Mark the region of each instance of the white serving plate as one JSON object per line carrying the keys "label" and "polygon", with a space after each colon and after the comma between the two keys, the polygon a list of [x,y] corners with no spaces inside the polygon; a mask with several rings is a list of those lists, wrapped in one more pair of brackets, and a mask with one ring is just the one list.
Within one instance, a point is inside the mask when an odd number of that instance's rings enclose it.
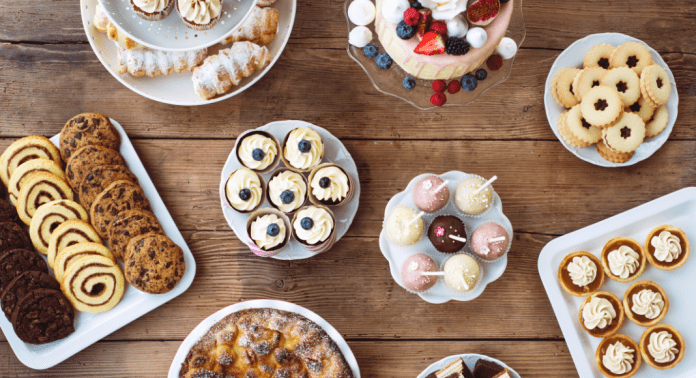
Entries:
{"label": "white serving plate", "polygon": [[[194,257],[157,191],[122,126],[115,121],[111,120],[121,136],[121,146],[120,151],[132,173],[136,176],[165,232],[175,243],[181,247],[184,253],[186,267],[184,275],[176,287],[166,294],[154,295],[139,291],[126,282],[123,298],[112,310],[97,314],[75,311],[75,332],[66,338],[52,343],[41,345],[26,344],[17,337],[11,324],[5,316],[0,316],[0,326],[17,358],[24,364],[33,369],[46,369],[57,365],[110,334],[185,292],[190,287],[196,272],[196,265]],[[59,134],[50,139],[58,147]],[[118,263],[123,271],[123,263]],[[52,277],[54,271],[49,269]]]}
{"label": "white serving plate", "polygon": [[[672,193],[607,219],[553,240],[544,247],[539,256],[538,267],[541,278],[555,313],[579,375],[584,378],[599,378],[603,376],[595,364],[595,351],[601,339],[590,336],[579,323],[579,307],[585,297],[576,297],[569,294],[563,289],[557,278],[559,266],[565,256],[576,251],[588,251],[599,257],[605,243],[614,237],[623,236],[633,238],[642,245],[651,229],[661,225],[670,224],[682,229],[690,240],[696,240],[696,228],[693,221],[696,216],[696,188],[690,187]],[[691,378],[696,376],[696,360],[694,356],[696,341],[696,328],[694,324],[694,294],[690,288],[696,287],[696,264],[692,259],[674,271],[663,271],[653,267],[648,262],[643,274],[631,283],[618,283],[607,276],[600,290],[610,292],[621,298],[630,285],[640,280],[652,280],[666,291],[670,304],[667,314],[661,323],[672,325],[682,334],[686,345],[686,355],[675,368],[667,370],[656,370],[642,361],[638,371],[632,378]],[[642,334],[647,328],[636,325],[626,317],[618,333],[627,335],[638,343]]]}
{"label": "white serving plate", "polygon": [[[209,100],[204,100],[194,93],[190,71],[152,78],[147,76],[139,77],[134,77],[127,73],[123,75],[119,74],[116,61],[117,55],[117,45],[107,38],[106,34],[98,31],[93,25],[94,13],[99,0],[80,0],[80,6],[84,29],[91,47],[102,65],[122,84],[133,91],[145,97],[161,103],[183,106],[193,106],[209,104],[227,99],[241,93],[250,87],[260,79],[271,69],[282,53],[290,36],[296,13],[296,0],[279,0],[273,5],[279,12],[278,32],[276,38],[266,46],[273,58],[270,64],[264,69],[256,72],[249,77],[243,79],[239,85],[226,94]],[[231,44],[226,45],[215,45],[207,49],[209,55],[217,54],[218,50],[222,48],[229,48]],[[170,17],[178,17],[178,15],[170,15]]]}
{"label": "white serving plate", "polygon": [[198,31],[188,28],[183,21],[178,12],[177,5],[168,17],[160,21],[147,21],[134,14],[132,0],[98,0],[102,5],[109,20],[113,24],[130,39],[152,49],[168,51],[187,51],[209,47],[220,42],[240,26],[252,12],[258,0],[221,0],[222,6],[222,13],[221,18],[217,25],[210,30]]}
{"label": "white serving plate", "polygon": [[459,355],[453,355],[445,358],[432,364],[416,377],[419,378],[426,378],[428,374],[432,373],[443,368],[457,358],[462,358],[464,362],[473,373],[474,367],[476,362],[481,359],[495,363],[509,370],[512,378],[521,378],[520,375],[504,363],[494,358],[478,354],[461,354]]}
{"label": "white serving plate", "polygon": [[[469,174],[459,171],[451,171],[437,176],[444,180],[449,180],[450,200],[444,208],[436,212],[426,213],[422,218],[424,222],[424,235],[418,243],[412,246],[404,247],[392,245],[388,240],[384,226],[380,234],[380,248],[385,258],[389,261],[390,271],[393,278],[400,286],[404,287],[400,273],[402,265],[409,256],[418,253],[424,253],[432,257],[441,269],[448,258],[454,255],[439,252],[434,248],[427,235],[428,228],[433,219],[440,215],[455,215],[465,224],[468,240],[476,228],[485,223],[493,221],[503,226],[512,241],[513,237],[513,228],[507,217],[503,214],[502,201],[494,190],[494,200],[492,206],[479,217],[468,216],[459,211],[453,200],[457,185],[464,180],[475,175]],[[484,290],[488,284],[498,279],[503,273],[507,265],[507,254],[494,262],[484,262],[475,256],[468,241],[465,246],[458,254],[468,254],[477,259],[483,275],[476,287],[469,292],[458,292],[448,287],[441,277],[430,290],[417,294],[425,301],[436,304],[444,303],[450,300],[467,301],[477,298]],[[396,206],[403,205],[418,211],[412,196],[414,186],[421,178],[434,175],[427,173],[414,177],[404,191],[395,195],[388,203],[385,210],[385,220]]]}
{"label": "white serving plate", "polygon": [[170,367],[168,378],[178,378],[181,366],[190,350],[209,330],[215,324],[226,316],[235,312],[247,309],[258,308],[269,308],[291,312],[301,315],[314,322],[322,328],[336,344],[343,354],[346,361],[352,369],[355,378],[361,377],[357,361],[351,350],[339,332],[325,320],[315,313],[305,308],[292,303],[276,300],[262,299],[236,303],[220,310],[208,317],[195,327],[182,343],[179,348]]}
{"label": "white serving plate", "polygon": [[[336,221],[336,243],[345,235],[353,221],[359,207],[360,193],[360,185],[357,167],[349,152],[339,139],[323,128],[303,121],[289,120],[269,123],[256,129],[268,132],[276,137],[281,144],[288,133],[297,127],[309,127],[316,131],[321,137],[324,143],[324,158],[321,163],[334,163],[340,166],[352,177],[355,188],[353,198],[346,204],[342,206],[330,206]],[[247,220],[250,214],[242,214],[234,210],[226,200],[225,191],[225,185],[230,175],[237,169],[243,166],[236,157],[236,143],[222,170],[219,191],[222,209],[225,218],[239,240],[249,245],[250,240],[246,228]],[[292,238],[286,247],[278,254],[271,257],[280,260],[293,260],[310,258],[317,254],[307,250],[296,240]],[[267,182],[274,171],[262,175]],[[260,208],[270,208],[270,203],[266,200]],[[285,167],[281,159],[278,168]],[[311,205],[308,199],[304,206]],[[302,174],[307,178],[310,172]]]}
{"label": "white serving plate", "polygon": [[[546,81],[544,100],[547,118],[550,126],[556,136],[566,149],[581,159],[592,164],[604,167],[621,167],[633,165],[648,158],[658,150],[667,140],[676,121],[679,102],[676,83],[672,72],[659,54],[645,43],[635,38],[619,33],[603,33],[590,35],[573,43],[559,55],[552,66]],[[575,147],[566,143],[557,130],[557,123],[559,115],[566,109],[555,101],[550,91],[551,83],[555,74],[563,68],[581,68],[584,57],[589,50],[596,45],[603,43],[615,46],[631,41],[641,43],[647,47],[651,54],[654,62],[665,69],[670,78],[671,86],[671,96],[666,105],[669,116],[668,123],[664,131],[655,137],[647,138],[644,142],[635,152],[634,156],[625,163],[615,163],[607,161],[597,153],[595,145],[582,148]]]}

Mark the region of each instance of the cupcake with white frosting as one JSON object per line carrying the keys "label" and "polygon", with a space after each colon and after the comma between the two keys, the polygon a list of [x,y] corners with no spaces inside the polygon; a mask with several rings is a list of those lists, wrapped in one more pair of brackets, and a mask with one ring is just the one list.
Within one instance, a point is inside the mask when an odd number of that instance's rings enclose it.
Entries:
{"label": "cupcake with white frosting", "polygon": [[335,206],[340,206],[348,203],[353,196],[354,188],[352,177],[345,172],[340,166],[332,163],[324,163],[313,169],[309,177],[310,188],[309,193],[309,198],[312,203],[316,205]]}
{"label": "cupcake with white frosting", "polygon": [[321,253],[327,251],[332,247],[336,240],[335,219],[332,211],[323,206],[306,206],[297,211],[294,216],[292,222],[293,235],[304,248],[315,253]]}
{"label": "cupcake with white frosting", "polygon": [[643,273],[646,263],[646,257],[642,246],[633,239],[624,237],[616,237],[608,242],[603,248],[601,256],[601,260],[605,273],[612,279],[619,282],[625,283],[633,281]]}
{"label": "cupcake with white frosting", "polygon": [[251,130],[242,134],[238,137],[235,149],[237,157],[241,164],[248,168],[260,173],[267,173],[276,168],[280,161],[280,149],[278,140],[271,134],[265,131]]}
{"label": "cupcake with white frosting", "polygon": [[287,168],[280,168],[274,172],[269,181],[267,195],[269,202],[273,207],[285,213],[292,213],[305,204],[307,196],[307,182],[304,176]]}
{"label": "cupcake with white frosting", "polygon": [[603,339],[598,346],[595,357],[597,365],[601,372],[607,377],[628,378],[634,375],[639,369],[641,362],[641,355],[638,349],[638,345],[629,337],[621,334],[617,334]]}
{"label": "cupcake with white frosting", "polygon": [[210,30],[220,21],[222,13],[222,0],[177,0],[177,9],[182,20],[187,27],[199,31]]}
{"label": "cupcake with white frosting", "polygon": [[324,145],[321,136],[313,129],[306,127],[300,127],[291,131],[285,138],[282,145],[282,151],[281,158],[286,166],[301,172],[308,172],[321,163],[324,156]]}
{"label": "cupcake with white frosting", "polygon": [[257,209],[263,204],[266,185],[262,176],[247,168],[239,168],[230,175],[225,186],[225,195],[228,202],[233,209],[241,213],[250,213]]}
{"label": "cupcake with white frosting", "polygon": [[176,0],[130,0],[134,12],[141,18],[148,21],[159,21],[165,19],[173,10],[176,4]]}
{"label": "cupcake with white frosting", "polygon": [[246,227],[249,238],[248,244],[253,253],[262,257],[270,257],[278,254],[288,244],[292,233],[289,218],[281,212],[277,210],[269,208],[264,208],[255,212],[248,218]]}

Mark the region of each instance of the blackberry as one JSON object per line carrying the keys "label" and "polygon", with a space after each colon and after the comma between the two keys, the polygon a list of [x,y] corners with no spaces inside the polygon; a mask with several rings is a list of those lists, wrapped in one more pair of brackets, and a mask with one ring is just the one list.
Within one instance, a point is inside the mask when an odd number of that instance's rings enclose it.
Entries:
{"label": "blackberry", "polygon": [[462,89],[463,89],[467,91],[471,91],[475,90],[478,84],[476,77],[470,74],[467,74],[462,77],[461,82]]}
{"label": "blackberry", "polygon": [[379,52],[379,48],[374,44],[369,44],[364,47],[364,55],[367,57],[371,59],[376,57],[377,56]]}
{"label": "blackberry", "polygon": [[419,1],[415,1],[411,3],[411,7],[416,9],[419,10],[423,8],[423,7]]}
{"label": "blackberry", "polygon": [[405,21],[401,21],[398,25],[396,29],[396,30],[398,37],[404,40],[408,40],[414,36],[416,32],[415,28],[406,24]]}
{"label": "blackberry", "polygon": [[411,90],[415,88],[416,84],[416,82],[414,78],[412,77],[405,77],[402,83],[405,88],[409,90]]}
{"label": "blackberry", "polygon": [[453,55],[464,55],[468,52],[470,48],[470,44],[462,38],[455,37],[451,37],[446,40],[445,45],[445,49],[448,54]]}
{"label": "blackberry", "polygon": [[381,53],[377,56],[376,61],[376,63],[379,68],[384,69],[386,70],[390,68],[393,62],[392,58],[386,53]]}
{"label": "blackberry", "polygon": [[487,77],[487,71],[484,69],[480,69],[476,71],[475,75],[478,81],[479,80],[485,80]]}

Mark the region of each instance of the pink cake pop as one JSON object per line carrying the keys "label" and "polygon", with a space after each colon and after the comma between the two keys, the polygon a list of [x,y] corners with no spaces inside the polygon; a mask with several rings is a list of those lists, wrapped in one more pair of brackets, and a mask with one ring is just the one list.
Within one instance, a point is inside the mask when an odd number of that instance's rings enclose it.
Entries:
{"label": "pink cake pop", "polygon": [[435,263],[431,258],[424,254],[414,254],[416,255],[409,256],[404,263],[401,270],[401,278],[404,285],[408,290],[416,292],[422,292],[427,290],[434,286],[438,278],[437,276],[432,276],[422,275],[423,272],[437,272],[437,267]]}
{"label": "pink cake pop", "polygon": [[448,187],[443,180],[436,176],[427,176],[417,182],[413,190],[413,200],[417,207],[422,211],[431,212],[437,211],[446,205],[450,196],[450,192]]}
{"label": "pink cake pop", "polygon": [[510,241],[509,235],[501,225],[493,222],[488,222],[478,227],[471,236],[470,245],[475,254],[482,259],[488,261],[493,261],[503,256],[507,251]]}

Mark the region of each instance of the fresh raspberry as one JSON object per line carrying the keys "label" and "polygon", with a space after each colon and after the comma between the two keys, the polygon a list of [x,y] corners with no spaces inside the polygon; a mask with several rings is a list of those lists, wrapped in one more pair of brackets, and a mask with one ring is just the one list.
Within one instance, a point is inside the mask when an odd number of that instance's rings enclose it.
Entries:
{"label": "fresh raspberry", "polygon": [[447,87],[446,83],[442,80],[434,80],[432,84],[432,89],[436,92],[444,92]]}
{"label": "fresh raspberry", "polygon": [[503,62],[502,56],[496,54],[495,55],[491,55],[488,59],[486,64],[490,70],[495,71],[499,70],[502,66]]}
{"label": "fresh raspberry", "polygon": [[446,96],[444,93],[440,92],[436,92],[431,96],[430,100],[431,104],[432,104],[439,107],[443,106],[446,102]]}
{"label": "fresh raspberry", "polygon": [[447,27],[445,22],[441,21],[433,21],[431,25],[429,31],[433,31],[441,35],[447,35]]}
{"label": "fresh raspberry", "polygon": [[404,21],[407,25],[411,26],[415,26],[418,25],[420,19],[420,15],[417,9],[413,8],[409,8],[404,11]]}
{"label": "fresh raspberry", "polygon": [[448,84],[447,89],[450,94],[455,94],[460,91],[461,87],[460,82],[457,80],[453,80]]}

